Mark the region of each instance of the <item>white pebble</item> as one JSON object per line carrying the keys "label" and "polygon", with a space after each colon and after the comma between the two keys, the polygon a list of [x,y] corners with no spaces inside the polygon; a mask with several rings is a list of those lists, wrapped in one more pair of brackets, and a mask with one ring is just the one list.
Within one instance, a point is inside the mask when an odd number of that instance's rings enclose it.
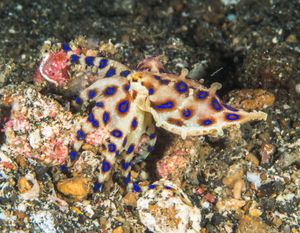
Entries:
{"label": "white pebble", "polygon": [[256,188],[259,188],[261,185],[260,174],[249,172],[247,172],[247,180],[250,182],[255,184]]}

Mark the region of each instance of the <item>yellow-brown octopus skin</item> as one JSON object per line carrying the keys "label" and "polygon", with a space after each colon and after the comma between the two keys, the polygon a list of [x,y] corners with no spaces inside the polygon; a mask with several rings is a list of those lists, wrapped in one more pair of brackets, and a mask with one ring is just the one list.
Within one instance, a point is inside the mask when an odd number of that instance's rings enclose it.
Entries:
{"label": "yellow-brown octopus skin", "polygon": [[[75,102],[79,105],[85,107],[90,105],[92,108],[86,121],[81,126],[77,133],[72,153],[80,152],[82,145],[86,142],[86,138],[92,135],[100,129],[110,135],[109,140],[102,141],[95,146],[104,147],[102,152],[104,159],[98,177],[99,182],[103,183],[109,176],[112,167],[121,156],[124,170],[122,173],[127,183],[129,183],[130,168],[132,160],[137,158],[136,153],[139,149],[137,145],[142,141],[149,140],[144,145],[150,149],[139,152],[141,158],[145,158],[152,150],[156,140],[155,131],[155,126],[163,128],[172,133],[180,135],[184,139],[188,136],[195,136],[215,134],[222,134],[224,128],[234,125],[238,126],[243,123],[255,120],[266,120],[267,114],[259,111],[249,112],[232,108],[220,100],[216,94],[217,90],[221,88],[221,84],[217,83],[212,84],[210,88],[206,88],[198,82],[187,78],[188,71],[184,68],[180,75],[166,73],[158,57],[148,58],[138,64],[136,70],[132,70],[120,63],[103,57],[89,56],[66,44],[62,44],[62,49],[56,53],[67,62],[63,69],[68,69],[73,77],[84,77],[85,83],[80,85],[81,91]],[[46,54],[39,68],[40,77],[55,84],[59,83],[48,75],[47,67],[52,67],[47,64],[49,57],[54,56],[56,52]]]}

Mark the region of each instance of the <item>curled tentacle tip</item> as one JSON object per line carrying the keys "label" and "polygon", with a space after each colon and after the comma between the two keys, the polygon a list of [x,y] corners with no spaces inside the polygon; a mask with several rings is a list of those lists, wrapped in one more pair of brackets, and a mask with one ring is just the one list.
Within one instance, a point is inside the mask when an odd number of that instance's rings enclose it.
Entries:
{"label": "curled tentacle tip", "polygon": [[182,79],[186,78],[189,72],[187,68],[183,68],[181,71],[180,76],[178,76]]}
{"label": "curled tentacle tip", "polygon": [[217,82],[213,83],[212,83],[209,89],[210,94],[214,95],[216,92],[216,91],[221,89],[222,88],[222,84]]}

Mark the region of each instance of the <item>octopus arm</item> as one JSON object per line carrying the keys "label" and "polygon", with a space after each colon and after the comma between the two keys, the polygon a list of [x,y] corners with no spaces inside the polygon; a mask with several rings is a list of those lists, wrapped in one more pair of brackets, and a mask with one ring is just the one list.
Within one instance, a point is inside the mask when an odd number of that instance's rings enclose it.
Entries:
{"label": "octopus arm", "polygon": [[[233,125],[239,126],[241,124],[249,121],[260,120],[266,120],[267,114],[259,111],[249,112],[232,108],[225,103],[216,95],[216,91],[221,88],[221,84],[217,83],[212,84],[210,88],[207,88],[192,80],[185,78],[187,72],[184,70],[179,76],[169,75],[168,74],[161,76],[161,80],[151,86],[155,91],[146,97],[146,106],[145,110],[151,113],[156,123],[156,126],[161,127],[173,133],[178,134],[185,138],[188,136],[196,136],[212,134],[222,135],[223,129]],[[168,80],[166,85],[162,80]],[[146,78],[144,78],[143,82],[147,82]]]}

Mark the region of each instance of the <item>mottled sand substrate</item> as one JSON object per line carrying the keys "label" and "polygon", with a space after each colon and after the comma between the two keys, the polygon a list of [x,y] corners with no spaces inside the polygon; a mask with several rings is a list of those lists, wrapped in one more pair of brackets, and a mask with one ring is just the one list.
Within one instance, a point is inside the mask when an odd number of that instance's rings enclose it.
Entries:
{"label": "mottled sand substrate", "polygon": [[[71,0],[61,1],[13,1],[5,0],[0,2],[0,87],[23,82],[27,85],[32,84],[32,78],[39,62],[39,50],[45,40],[53,37],[59,41],[69,41],[79,35],[85,35],[91,45],[97,46],[102,41],[115,43],[117,48],[113,58],[132,67],[145,56],[163,54],[168,68],[173,72],[179,72],[183,66],[189,69],[191,78],[199,80],[207,86],[218,80],[223,86],[219,93],[223,98],[236,107],[265,111],[268,115],[267,121],[248,123],[237,129],[228,129],[222,137],[200,137],[183,140],[160,130],[155,150],[145,162],[136,166],[134,176],[149,177],[154,181],[164,178],[170,180],[186,193],[192,203],[188,203],[174,195],[173,203],[195,211],[199,209],[201,218],[194,218],[191,223],[200,225],[192,228],[201,232],[300,232],[300,174],[299,170],[300,154],[300,64],[299,60],[300,18],[300,5],[298,1],[256,1],[252,0],[220,1],[173,0],[161,1],[114,0],[101,2],[85,0],[75,3]],[[0,150],[0,232],[147,232],[151,229],[165,229],[164,222],[175,228],[185,222],[176,215],[176,206],[169,202],[170,206],[150,203],[150,209],[146,211],[140,196],[124,191],[117,176],[106,190],[89,194],[88,180],[79,173],[77,179],[69,180],[68,172],[62,172],[59,166],[50,168],[32,159],[20,156],[13,151]],[[57,101],[67,110],[69,100],[44,88],[41,94]],[[97,161],[91,152],[80,165],[91,173]],[[5,125],[10,109],[0,105],[0,129]],[[156,228],[143,218],[143,216],[163,216],[167,221],[157,222]],[[6,139],[1,130],[0,145],[4,145]],[[161,202],[163,197],[152,196],[150,192],[149,198],[156,198]],[[58,185],[59,180],[66,181]]]}

